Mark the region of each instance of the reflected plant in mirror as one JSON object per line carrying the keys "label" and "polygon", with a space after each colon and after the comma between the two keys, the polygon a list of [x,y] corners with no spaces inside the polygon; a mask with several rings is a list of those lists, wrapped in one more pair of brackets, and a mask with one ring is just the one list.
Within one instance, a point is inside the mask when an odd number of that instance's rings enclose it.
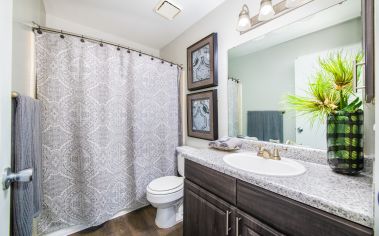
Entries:
{"label": "reflected plant in mirror", "polygon": [[[332,169],[337,172],[347,174],[355,174],[360,172],[363,168],[363,120],[362,99],[354,93],[353,86],[353,82],[356,72],[354,62],[361,62],[363,58],[362,52],[352,56],[342,51],[331,53],[325,58],[319,58],[319,65],[320,68],[311,79],[308,85],[307,96],[287,95],[287,101],[289,107],[304,115],[309,115],[313,123],[317,118],[321,123],[327,119],[327,144],[328,162]],[[360,70],[358,70],[358,77],[359,79]]]}
{"label": "reflected plant in mirror", "polygon": [[[361,98],[356,96],[353,92],[353,85],[354,61],[360,62],[363,58],[362,52],[353,56],[341,51],[334,53],[329,53],[328,58],[319,58],[320,69],[311,80],[308,85],[308,91],[306,91],[307,96],[289,95],[287,97],[287,102],[290,106],[288,107],[303,114],[309,114],[313,123],[316,120],[323,122],[327,116],[339,111],[348,112],[356,112],[362,105]],[[360,70],[358,70],[358,74],[360,74]]]}

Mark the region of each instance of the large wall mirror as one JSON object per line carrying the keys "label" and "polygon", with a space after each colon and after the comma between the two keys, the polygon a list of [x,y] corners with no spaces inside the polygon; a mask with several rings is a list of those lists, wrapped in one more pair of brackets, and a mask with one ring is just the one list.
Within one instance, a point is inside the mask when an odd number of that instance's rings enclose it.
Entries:
{"label": "large wall mirror", "polygon": [[[363,27],[361,16],[361,1],[348,0],[329,8],[229,50],[228,57],[228,104],[229,136],[234,136],[258,140],[284,143],[294,145],[301,145],[321,149],[326,149],[326,122],[316,122],[312,125],[308,116],[300,115],[286,108],[286,96],[289,94],[304,95],[310,79],[317,70],[319,59],[327,56],[331,53],[341,51],[348,53],[355,54],[362,51]],[[358,96],[363,96],[360,89]]]}

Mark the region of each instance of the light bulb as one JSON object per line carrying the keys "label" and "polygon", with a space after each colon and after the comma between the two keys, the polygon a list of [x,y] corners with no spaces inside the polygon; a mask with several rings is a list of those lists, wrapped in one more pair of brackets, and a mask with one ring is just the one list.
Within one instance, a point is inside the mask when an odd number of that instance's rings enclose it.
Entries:
{"label": "light bulb", "polygon": [[246,31],[251,28],[251,21],[249,13],[249,10],[246,4],[242,8],[241,12],[240,12],[238,21],[237,26],[237,31],[241,32]]}
{"label": "light bulb", "polygon": [[260,10],[258,17],[258,20],[261,21],[266,21],[272,19],[275,14],[275,12],[272,5],[272,1],[270,0],[262,0]]}

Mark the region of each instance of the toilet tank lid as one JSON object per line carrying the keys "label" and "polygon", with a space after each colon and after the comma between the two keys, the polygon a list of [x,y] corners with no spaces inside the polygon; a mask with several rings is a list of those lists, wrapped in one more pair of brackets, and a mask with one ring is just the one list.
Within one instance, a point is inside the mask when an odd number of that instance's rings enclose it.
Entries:
{"label": "toilet tank lid", "polygon": [[179,186],[183,185],[183,177],[171,176],[164,176],[166,177],[161,177],[154,180],[148,185],[148,188],[154,191],[166,191],[178,188]]}

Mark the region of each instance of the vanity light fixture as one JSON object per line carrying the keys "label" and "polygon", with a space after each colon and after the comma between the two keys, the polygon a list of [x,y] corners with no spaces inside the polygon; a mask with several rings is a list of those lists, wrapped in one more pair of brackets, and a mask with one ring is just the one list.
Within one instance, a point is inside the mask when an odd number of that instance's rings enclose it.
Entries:
{"label": "vanity light fixture", "polygon": [[[315,1],[316,0],[282,0],[274,5],[272,4],[272,0],[261,0],[259,14],[250,17],[248,8],[246,4],[243,6],[238,18],[237,31],[239,31],[241,35],[272,20],[290,12],[298,8]],[[340,3],[347,0],[340,0]]]}
{"label": "vanity light fixture", "polygon": [[303,4],[304,2],[304,0],[286,0],[286,5],[285,3],[286,8],[294,8],[299,6]]}
{"label": "vanity light fixture", "polygon": [[259,13],[258,18],[259,21],[266,21],[271,19],[275,16],[275,12],[272,4],[272,0],[261,0],[261,4]]}
{"label": "vanity light fixture", "polygon": [[251,27],[251,23],[248,5],[244,4],[240,12],[238,21],[237,26],[237,31],[238,31],[242,32],[247,30]]}

